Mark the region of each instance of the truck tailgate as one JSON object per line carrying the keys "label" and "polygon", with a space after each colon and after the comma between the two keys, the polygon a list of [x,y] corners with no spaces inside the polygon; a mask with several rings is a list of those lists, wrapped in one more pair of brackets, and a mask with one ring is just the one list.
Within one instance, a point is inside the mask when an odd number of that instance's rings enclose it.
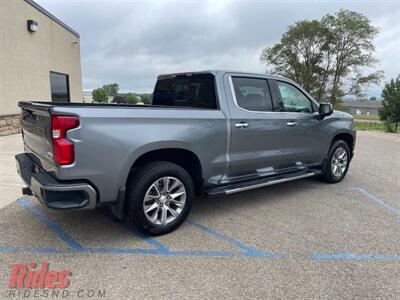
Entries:
{"label": "truck tailgate", "polygon": [[55,165],[53,159],[53,150],[51,138],[51,116],[49,110],[51,105],[44,105],[22,102],[18,103],[22,110],[21,117],[21,122],[25,152],[28,153],[31,158],[44,169],[49,171],[54,168]]}

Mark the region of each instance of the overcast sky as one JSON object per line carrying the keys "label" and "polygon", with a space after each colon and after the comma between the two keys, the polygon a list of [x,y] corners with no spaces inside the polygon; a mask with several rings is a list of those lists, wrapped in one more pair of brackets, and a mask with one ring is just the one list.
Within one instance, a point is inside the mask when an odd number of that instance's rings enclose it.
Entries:
{"label": "overcast sky", "polygon": [[[378,57],[380,61],[376,68],[385,71],[385,80],[398,75],[400,70],[400,1],[218,1],[183,1],[177,2],[165,1],[101,0],[35,0],[41,5],[74,29],[80,33],[83,82],[84,90],[90,90],[106,83],[118,82],[121,91],[152,92],[157,74],[164,73],[210,69],[230,69],[264,73],[265,67],[259,61],[261,50],[276,43],[288,26],[301,19],[318,19],[326,13],[333,13],[341,8],[350,9],[364,14],[369,17],[374,25],[380,28],[380,32],[375,42]],[[379,95],[381,87],[371,87],[369,95]]]}

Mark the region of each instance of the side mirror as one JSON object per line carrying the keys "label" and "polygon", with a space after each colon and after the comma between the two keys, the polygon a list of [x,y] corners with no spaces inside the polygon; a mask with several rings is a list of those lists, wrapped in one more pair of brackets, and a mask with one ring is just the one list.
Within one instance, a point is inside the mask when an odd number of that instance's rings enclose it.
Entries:
{"label": "side mirror", "polygon": [[319,108],[319,116],[321,120],[325,117],[331,115],[333,112],[333,105],[329,103],[320,103]]}

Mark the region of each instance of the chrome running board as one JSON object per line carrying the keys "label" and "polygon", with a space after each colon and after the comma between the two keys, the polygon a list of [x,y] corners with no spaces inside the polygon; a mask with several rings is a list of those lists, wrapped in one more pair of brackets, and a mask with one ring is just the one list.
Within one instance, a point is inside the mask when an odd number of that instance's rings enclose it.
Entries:
{"label": "chrome running board", "polygon": [[274,180],[267,182],[252,185],[243,187],[226,190],[225,193],[227,195],[240,192],[258,188],[277,184],[287,182],[304,178],[311,177],[317,175],[316,173],[307,173],[309,174],[305,174],[297,176],[286,178]]}
{"label": "chrome running board", "polygon": [[259,188],[263,187],[277,184],[296,180],[315,176],[321,174],[321,170],[319,169],[313,168],[311,169],[302,170],[268,177],[261,178],[245,181],[214,187],[210,189],[205,189],[205,194],[212,197],[214,196],[227,195],[240,192]]}

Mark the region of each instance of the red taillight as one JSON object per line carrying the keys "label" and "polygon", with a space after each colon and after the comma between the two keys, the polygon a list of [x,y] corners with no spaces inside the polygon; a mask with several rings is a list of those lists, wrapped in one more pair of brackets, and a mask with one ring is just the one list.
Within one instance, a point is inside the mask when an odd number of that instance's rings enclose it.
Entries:
{"label": "red taillight", "polygon": [[70,164],[74,162],[74,144],[66,138],[66,134],[68,130],[75,128],[79,126],[79,121],[78,117],[72,116],[52,116],[51,123],[52,134],[53,154],[54,160],[57,164],[61,165],[65,165]]}

